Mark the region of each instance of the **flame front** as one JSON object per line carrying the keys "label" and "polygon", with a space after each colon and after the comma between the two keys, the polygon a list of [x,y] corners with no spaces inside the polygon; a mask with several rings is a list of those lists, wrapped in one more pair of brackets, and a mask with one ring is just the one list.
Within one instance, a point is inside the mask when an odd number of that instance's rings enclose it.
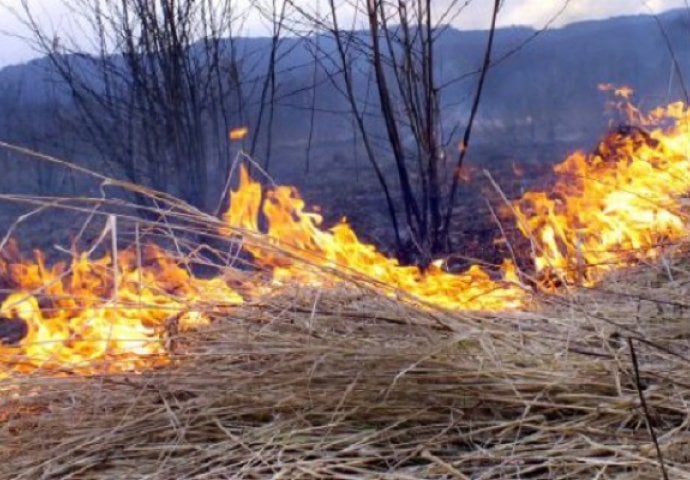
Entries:
{"label": "flame front", "polygon": [[594,153],[576,152],[554,168],[558,178],[551,192],[529,192],[514,205],[519,228],[533,243],[535,267],[545,284],[564,283],[591,286],[600,281],[607,272],[633,264],[643,259],[653,259],[661,253],[663,246],[687,236],[688,232],[679,197],[690,191],[690,112],[680,101],[644,114],[627,101],[632,92],[628,87],[614,90],[623,100],[615,106],[625,113],[631,125],[619,129],[605,138]]}
{"label": "flame front", "polygon": [[[109,255],[93,260],[84,254],[75,257],[69,265],[60,262],[49,269],[39,251],[34,261],[0,262],[0,276],[12,284],[14,292],[6,298],[0,307],[0,318],[24,322],[26,333],[17,346],[0,345],[0,362],[12,371],[28,373],[40,368],[52,372],[66,370],[87,373],[126,371],[152,367],[168,361],[162,340],[167,322],[174,319],[181,330],[210,321],[200,310],[202,303],[232,305],[242,304],[242,298],[219,278],[211,279],[196,278],[179,266],[158,247],[148,246],[139,257],[132,249],[119,252],[115,268]],[[143,258],[147,266],[137,265],[139,258]]]}
{"label": "flame front", "polygon": [[[59,263],[49,268],[39,252],[33,260],[0,261],[0,280],[13,291],[0,305],[0,325],[23,329],[15,340],[0,328],[0,376],[37,371],[91,373],[140,370],[169,362],[164,337],[169,325],[185,329],[210,322],[209,312],[244,303],[242,297],[221,278],[199,279],[159,248],[151,245],[138,253],[132,249],[117,252],[116,260],[107,255],[97,259],[77,253],[69,264]],[[618,109],[626,114],[630,125],[609,134],[592,154],[577,152],[555,167],[557,178],[551,191],[529,192],[512,204],[519,230],[531,241],[534,266],[543,289],[552,290],[559,284],[595,285],[610,271],[659,256],[666,244],[688,236],[681,197],[690,191],[690,111],[680,102],[644,114],[629,103],[632,90],[605,85],[619,96]],[[230,195],[230,205],[224,216],[223,235],[245,234],[244,248],[253,256],[256,264],[270,269],[274,285],[297,284],[327,288],[339,283],[343,273],[363,277],[388,295],[408,294],[419,302],[457,310],[504,310],[526,307],[530,295],[520,283],[514,264],[506,260],[495,275],[478,265],[472,265],[462,274],[447,273],[438,261],[425,270],[415,266],[405,266],[360,239],[345,219],[326,229],[321,214],[309,211],[295,188],[284,186],[263,188],[242,165],[240,169],[239,185]],[[242,290],[256,296],[272,292],[249,279]]]}
{"label": "flame front", "polygon": [[[324,228],[322,215],[305,210],[305,203],[295,188],[284,186],[270,188],[264,193],[259,183],[251,179],[246,168],[241,166],[239,187],[231,193],[230,206],[224,217],[229,226],[258,233],[258,211],[262,211],[267,223],[266,234],[268,241],[288,254],[276,255],[273,251],[256,245],[247,245],[258,264],[272,268],[274,280],[278,283],[297,282],[310,285],[331,285],[338,281],[339,276],[324,274],[323,267],[362,276],[375,282],[393,295],[397,292],[404,292],[423,302],[450,309],[475,310],[500,310],[520,307],[526,300],[526,291],[519,285],[513,263],[505,261],[501,269],[502,280],[495,280],[480,266],[474,265],[462,274],[452,274],[444,271],[438,262],[423,272],[418,266],[402,266],[396,258],[387,257],[371,245],[361,241],[345,219],[330,228]],[[307,262],[293,262],[291,256]]]}

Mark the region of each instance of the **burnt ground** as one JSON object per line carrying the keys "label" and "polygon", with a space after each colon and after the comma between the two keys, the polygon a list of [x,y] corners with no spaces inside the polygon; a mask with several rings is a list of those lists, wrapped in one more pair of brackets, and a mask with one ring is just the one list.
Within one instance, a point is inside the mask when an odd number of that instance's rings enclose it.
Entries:
{"label": "burnt ground", "polygon": [[[511,244],[520,253],[524,240],[517,230],[503,196],[511,200],[518,198],[527,190],[548,188],[553,165],[562,160],[573,147],[565,142],[540,145],[509,145],[503,142],[494,145],[478,142],[472,149],[464,167],[465,179],[460,184],[452,225],[451,267],[460,271],[470,259],[496,264],[511,256],[496,218]],[[304,151],[301,146],[282,150],[284,162],[274,162],[271,173],[277,183],[296,186],[310,208],[317,208],[324,216],[324,225],[329,227],[345,216],[362,240],[373,244],[388,255],[396,255],[392,228],[381,189],[365,157],[354,158],[343,151],[340,155],[319,157],[318,148],[314,153],[315,159],[306,173],[303,165]],[[97,240],[105,225],[106,218],[98,215],[92,217],[86,229],[82,230],[90,214],[89,209],[74,211],[55,206],[39,210],[36,203],[4,200],[0,207],[0,235],[11,233],[26,255],[36,248],[46,251],[49,259],[66,259],[65,251],[70,249],[75,238],[80,238],[81,245],[90,245]],[[100,196],[99,185],[73,178],[59,169],[43,174],[59,181],[65,188],[47,194],[54,197]],[[31,174],[9,179],[12,193],[36,195],[36,186]],[[122,246],[133,241],[133,222],[121,225]],[[395,173],[390,165],[387,171],[391,186],[395,187]],[[410,256],[404,262],[415,262],[414,247],[409,241]],[[487,170],[501,190],[500,194],[486,176],[483,170]],[[449,155],[449,165],[457,160]],[[17,219],[23,220],[15,225]]]}
{"label": "burnt ground", "polygon": [[[497,264],[510,255],[505,243],[499,240],[503,237],[501,228],[515,248],[521,248],[522,235],[518,232],[510,210],[503,197],[514,201],[527,191],[547,189],[553,177],[552,166],[563,160],[572,147],[566,143],[545,145],[513,146],[512,151],[505,143],[497,146],[479,144],[471,152],[463,170],[465,179],[460,183],[452,223],[452,256],[461,262],[464,257]],[[308,174],[301,171],[277,171],[277,182],[297,185],[308,205],[316,205],[324,216],[326,225],[331,225],[345,216],[361,238],[376,245],[383,251],[391,254],[395,253],[394,237],[389,216],[379,184],[362,157],[358,166],[347,165],[329,165]],[[485,169],[501,190],[500,193],[485,174]],[[449,163],[455,162],[456,158],[450,158]],[[497,216],[502,226],[497,225]]]}

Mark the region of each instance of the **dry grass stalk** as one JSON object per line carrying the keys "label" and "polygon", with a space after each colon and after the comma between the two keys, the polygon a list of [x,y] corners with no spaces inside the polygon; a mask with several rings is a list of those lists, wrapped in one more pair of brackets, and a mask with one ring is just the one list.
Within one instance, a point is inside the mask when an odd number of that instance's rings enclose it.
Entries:
{"label": "dry grass stalk", "polygon": [[[316,292],[286,293],[261,305],[242,308],[218,320],[211,328],[177,337],[173,364],[155,371],[88,378],[52,378],[39,375],[11,381],[12,396],[5,396],[1,409],[6,417],[1,428],[0,473],[7,478],[380,478],[463,478],[539,478],[658,478],[655,450],[647,435],[626,344],[581,309],[595,299],[573,300],[573,308],[513,316],[486,317],[484,334],[449,314],[446,323],[456,322],[454,332],[440,331],[425,313],[369,295],[363,296],[346,290],[320,294],[322,301],[313,308]],[[690,460],[687,456],[690,385],[687,362],[649,347],[639,346],[640,368],[646,397],[671,478],[690,478]],[[660,321],[643,325],[648,335],[687,355],[688,339],[670,339],[667,325]],[[637,311],[636,304],[628,302],[627,314]],[[624,313],[621,304],[614,306],[618,316]]]}
{"label": "dry grass stalk", "polygon": [[[446,479],[567,478],[659,479],[658,457],[646,429],[650,419],[670,478],[690,479],[690,385],[687,288],[690,283],[690,269],[680,260],[660,268],[646,267],[627,278],[613,279],[599,289],[539,298],[533,311],[491,315],[448,312],[413,306],[381,294],[382,286],[343,270],[324,269],[349,281],[334,289],[286,289],[234,310],[198,304],[216,319],[212,326],[193,332],[169,332],[170,365],[139,373],[85,377],[39,373],[0,382],[0,477],[23,479],[91,478],[204,479],[229,478]],[[164,213],[164,223],[139,217],[139,206],[112,199],[51,199],[5,195],[5,199],[69,210],[96,217],[118,216],[119,237],[165,244],[189,263],[222,271],[227,275],[243,275],[237,243],[217,234],[219,221],[161,194],[120,182],[120,188],[150,195],[159,205],[150,209],[151,219]],[[624,337],[646,340],[636,345],[640,379],[650,416],[646,418],[640,407],[634,369]],[[247,241],[280,250],[260,235],[238,232]]]}

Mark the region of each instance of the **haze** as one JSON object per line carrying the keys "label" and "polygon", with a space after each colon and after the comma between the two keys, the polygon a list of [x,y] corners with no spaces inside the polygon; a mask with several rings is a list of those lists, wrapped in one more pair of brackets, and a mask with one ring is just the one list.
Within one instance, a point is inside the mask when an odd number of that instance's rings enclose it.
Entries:
{"label": "haze", "polygon": [[[582,20],[599,19],[623,15],[658,13],[672,8],[687,7],[686,0],[612,0],[605,2],[597,0],[505,0],[499,19],[499,26],[524,25],[541,28],[547,25],[558,26]],[[22,0],[0,0],[0,67],[25,62],[38,56],[30,41],[31,34],[21,20]],[[34,16],[46,30],[55,32],[58,36],[67,34],[79,42],[79,31],[75,28],[74,13],[65,7],[63,0],[27,0]],[[270,31],[270,24],[255,6],[270,8],[270,0],[237,0],[236,5],[244,26],[240,34],[244,36],[258,36],[267,35]],[[450,23],[462,30],[484,29],[489,25],[490,2],[469,0],[462,13]],[[296,0],[297,5],[313,6],[318,4],[311,0]],[[339,9],[345,19],[349,2],[340,0],[343,5]],[[439,0],[438,3],[449,3],[453,0]],[[328,2],[322,0],[324,10]],[[351,10],[349,14],[350,19],[354,16]],[[89,49],[85,42],[84,48]]]}

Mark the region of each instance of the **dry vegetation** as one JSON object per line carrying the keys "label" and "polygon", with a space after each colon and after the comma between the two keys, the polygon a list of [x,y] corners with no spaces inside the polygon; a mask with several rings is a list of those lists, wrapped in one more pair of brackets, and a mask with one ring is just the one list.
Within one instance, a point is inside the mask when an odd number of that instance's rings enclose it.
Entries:
{"label": "dry vegetation", "polygon": [[[40,374],[4,380],[0,384],[0,477],[5,478],[136,478],[159,479],[182,478],[464,478],[481,479],[526,478],[662,479],[660,452],[668,478],[690,478],[690,353],[689,268],[680,249],[661,263],[621,273],[599,289],[564,291],[557,295],[536,297],[529,311],[481,315],[416,308],[381,295],[359,279],[335,289],[291,288],[229,311],[215,312],[212,327],[179,334],[169,327],[167,345],[174,361],[169,365],[137,374],[80,376]],[[172,243],[184,250],[191,228],[210,236],[212,220],[169,198],[158,197],[160,211],[166,211],[164,232],[179,232]],[[73,200],[48,203],[93,215],[117,208],[125,238],[134,216],[125,202]],[[10,200],[41,202],[16,196]],[[136,187],[118,182],[125,191]],[[658,438],[658,452],[649,430]]]}
{"label": "dry vegetation", "polygon": [[[690,435],[687,428],[690,379],[688,373],[688,314],[657,302],[605,298],[594,292],[531,313],[478,317],[422,312],[367,294],[313,291],[296,296],[288,292],[269,303],[241,308],[203,331],[174,338],[175,364],[143,374],[81,378],[46,378],[39,375],[10,382],[14,394],[2,402],[0,470],[5,478],[596,478],[660,478],[658,458],[645,423],[652,421],[670,478],[690,478]],[[639,361],[641,387],[651,415],[648,420],[641,409],[630,351],[624,337],[628,328],[659,346],[633,341]],[[671,299],[672,288],[641,289],[642,293]],[[453,331],[437,328],[439,319]]]}

